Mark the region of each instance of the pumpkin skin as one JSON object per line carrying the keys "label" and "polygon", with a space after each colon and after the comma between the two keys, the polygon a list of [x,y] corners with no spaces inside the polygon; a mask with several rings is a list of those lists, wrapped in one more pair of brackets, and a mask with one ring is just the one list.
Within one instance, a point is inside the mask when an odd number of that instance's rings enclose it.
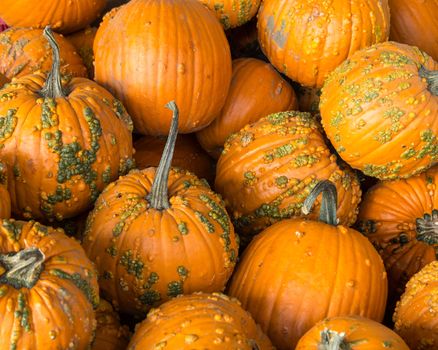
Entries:
{"label": "pumpkin skin", "polygon": [[[433,71],[438,70],[438,65],[426,54],[413,47],[393,42],[387,42],[363,50],[354,54],[334,71],[326,81],[322,90],[320,109],[323,127],[329,139],[341,157],[352,167],[360,170],[367,175],[384,180],[410,177],[425,170],[434,164],[438,159],[436,136],[438,132],[438,89],[433,87]],[[422,78],[419,70],[420,64],[429,72],[430,78]]]}
{"label": "pumpkin skin", "polygon": [[[338,193],[338,217],[341,224],[350,225],[355,223],[361,192],[357,176],[347,167],[337,166],[335,155],[331,153],[322,135],[320,126],[310,114],[292,111],[273,114],[262,118],[229,137],[217,164],[215,188],[223,197],[234,220],[235,228],[242,236],[242,241],[278,221],[286,218],[302,216],[301,207],[304,200],[315,185],[321,180],[329,180],[335,183]],[[309,217],[317,217],[318,205]]]}
{"label": "pumpkin skin", "polygon": [[389,4],[391,12],[390,40],[415,46],[428,54],[436,61],[438,61],[438,20],[436,14],[438,11],[438,1],[434,0],[389,0]]}
{"label": "pumpkin skin", "polygon": [[11,214],[11,202],[9,193],[7,189],[7,175],[6,166],[4,163],[0,162],[0,219],[6,219],[10,218]]}
{"label": "pumpkin skin", "polygon": [[81,31],[71,34],[66,37],[73,45],[82,59],[87,69],[89,79],[94,79],[94,64],[93,66],[94,58],[93,48],[94,40],[96,35],[97,29],[96,27],[87,27]]}
{"label": "pumpkin skin", "polygon": [[[179,127],[179,133],[191,133],[206,127],[219,113],[225,102],[231,79],[231,55],[224,31],[212,12],[197,0],[133,0],[107,14],[99,27],[94,44],[96,81],[104,85],[122,101],[133,118],[135,129],[138,133],[149,135],[167,135],[172,120],[163,107],[169,100],[175,100],[181,112]],[[134,17],[142,19],[133,21]]]}
{"label": "pumpkin skin", "polygon": [[[46,72],[50,71],[52,64],[52,52],[49,44],[43,35],[43,29],[21,28],[10,28],[0,34],[0,73],[11,79],[15,77],[22,77],[26,75],[35,73],[39,71]],[[76,51],[74,46],[64,37],[55,33],[54,35],[60,49],[61,63],[61,74],[77,77],[87,77],[87,71],[83,61]]]}
{"label": "pumpkin skin", "polygon": [[[300,340],[295,350],[327,350],[332,349],[371,350],[385,350],[389,348],[392,350],[410,350],[404,341],[395,332],[379,323],[369,319],[358,316],[345,316],[343,317],[336,317],[325,319],[319,322],[306,333]],[[332,335],[331,340],[337,336],[343,339],[340,347],[330,348],[328,342],[321,342],[322,334],[320,333]]]}
{"label": "pumpkin skin", "polygon": [[165,349],[169,350],[192,349],[207,349],[212,350],[216,349],[267,350],[275,350],[269,340],[256,324],[248,312],[243,309],[238,301],[223,294],[217,293],[208,294],[204,293],[196,293],[191,295],[179,296],[150,311],[147,318],[136,327],[136,331],[129,345],[127,350],[148,350]]}
{"label": "pumpkin skin", "polygon": [[233,61],[233,74],[229,92],[224,106],[218,117],[208,126],[197,133],[198,140],[205,150],[212,156],[217,159],[222,151],[224,143],[229,135],[238,131],[246,125],[272,113],[297,109],[297,99],[293,89],[270,64],[254,58],[241,58]]}
{"label": "pumpkin skin", "polygon": [[259,42],[264,53],[278,70],[297,82],[308,87],[321,87],[328,74],[338,66],[354,52],[377,43],[387,41],[389,34],[389,9],[387,0],[341,0],[331,1],[309,0],[304,2],[300,0],[266,0],[262,3],[258,16],[258,28]]}
{"label": "pumpkin skin", "polygon": [[438,306],[437,302],[438,296],[438,261],[434,261],[427,265],[419,272],[413,276],[406,286],[405,292],[397,305],[393,318],[395,325],[395,330],[405,341],[409,346],[411,350],[433,350],[437,349],[438,343],[438,324],[437,320],[438,310]]}
{"label": "pumpkin skin", "polygon": [[[15,221],[11,220],[0,220],[0,289],[2,298],[0,298],[0,326],[0,350],[21,349],[45,349],[49,350],[68,349],[88,349],[92,341],[96,324],[93,307],[97,307],[99,300],[97,277],[95,269],[78,242],[66,236],[62,230],[44,226],[36,222]],[[40,254],[34,261],[29,260],[27,269],[37,271],[31,275],[26,275],[14,281],[4,274],[6,266],[4,259],[7,254],[30,254],[30,251]],[[12,266],[18,267],[18,262],[12,262]]]}
{"label": "pumpkin skin", "polygon": [[[10,27],[32,27],[41,29],[49,25],[54,31],[65,34],[74,32],[82,29],[97,19],[106,5],[106,0],[77,0],[73,1],[65,0],[49,0],[45,1],[33,0],[2,0],[2,5],[0,9],[0,15]],[[24,11],[31,11],[31,14],[26,15]]]}

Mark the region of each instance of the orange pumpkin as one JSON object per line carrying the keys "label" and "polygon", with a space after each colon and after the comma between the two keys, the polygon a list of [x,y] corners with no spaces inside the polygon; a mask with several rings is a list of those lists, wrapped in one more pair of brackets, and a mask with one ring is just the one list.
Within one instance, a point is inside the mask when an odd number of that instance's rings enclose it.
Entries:
{"label": "orange pumpkin", "polygon": [[8,167],[8,188],[11,196],[13,213],[19,217],[49,220],[60,220],[77,215],[87,210],[105,186],[120,175],[125,173],[133,166],[132,153],[132,123],[121,103],[105,90],[92,81],[82,78],[75,78],[62,84],[59,69],[59,51],[52,33],[47,29],[46,34],[54,51],[54,62],[52,70],[48,77],[40,73],[16,79],[1,90],[0,109],[0,157]]}
{"label": "orange pumpkin", "polygon": [[93,308],[98,306],[99,298],[97,276],[93,266],[78,242],[66,236],[61,229],[56,230],[33,221],[28,222],[9,220],[0,220],[0,310],[0,350],[23,349],[45,349],[49,350],[68,349],[88,349],[92,341],[96,324]]}
{"label": "orange pumpkin", "polygon": [[[335,155],[331,153],[325,142],[318,123],[308,113],[294,112],[282,112],[265,117],[235,133],[228,139],[217,165],[215,188],[224,198],[235,222],[236,230],[246,239],[277,221],[288,218],[302,216],[301,208],[305,198],[320,180],[329,180],[335,183],[338,193],[338,217],[341,224],[350,225],[355,222],[361,193],[357,176],[348,168],[339,166]],[[311,217],[316,218],[318,209],[316,208]]]}
{"label": "orange pumpkin", "polygon": [[[45,72],[49,72],[52,66],[52,52],[49,44],[43,35],[43,30],[39,29],[25,28],[10,28],[0,34],[0,73],[5,75],[9,79],[35,73],[38,71]],[[78,77],[86,77],[87,73],[86,68],[81,58],[77,53],[74,46],[65,38],[59,34],[53,33],[58,44],[60,52],[60,70],[63,75]]]}
{"label": "orange pumpkin", "polygon": [[95,36],[96,36],[97,28],[93,27],[87,27],[81,31],[71,34],[66,37],[73,45],[82,59],[84,63],[87,68],[88,76],[92,80],[94,76],[94,58],[93,47]]}
{"label": "orange pumpkin", "polygon": [[26,27],[43,28],[49,25],[56,32],[67,34],[82,29],[97,19],[106,5],[106,0],[46,0],[42,1],[38,0],[2,0],[0,11],[0,16],[9,26],[18,27]]}
{"label": "orange pumpkin", "polygon": [[197,0],[132,0],[127,4],[113,10],[106,15],[98,30],[94,44],[96,80],[108,88],[122,101],[133,118],[135,128],[137,132],[148,135],[167,135],[171,122],[170,116],[162,110],[166,102],[175,99],[181,111],[180,133],[194,132],[208,126],[219,113],[225,102],[231,79],[231,58],[229,46],[222,28],[212,12]]}
{"label": "orange pumpkin", "polygon": [[343,349],[360,350],[387,350],[388,348],[392,350],[410,350],[404,341],[395,332],[379,323],[369,319],[358,316],[344,316],[325,319],[319,322],[306,333],[300,340],[295,350],[339,350]]}
{"label": "orange pumpkin", "polygon": [[320,88],[328,74],[356,51],[380,42],[387,41],[389,34],[389,13],[388,0],[340,0],[332,1],[310,0],[305,1],[297,0],[266,0],[262,3],[258,16],[258,32],[261,48],[270,61],[278,70],[297,82],[305,86]]}
{"label": "orange pumpkin", "polygon": [[4,163],[0,162],[0,219],[5,219],[10,218],[11,214],[11,204],[10,197],[9,193],[7,189],[7,174],[6,167]]}
{"label": "orange pumpkin", "polygon": [[96,263],[100,276],[100,285],[103,295],[118,309],[128,314],[142,315],[150,309],[181,293],[188,294],[196,291],[215,292],[223,290],[234,268],[238,251],[238,242],[232,225],[220,197],[210,190],[205,181],[201,181],[191,173],[178,168],[170,168],[177,132],[178,112],[174,102],[168,105],[174,112],[172,127],[159,167],[135,170],[106,187],[96,202],[95,207],[88,217],[83,243],[88,256]]}
{"label": "orange pumpkin", "polygon": [[136,327],[136,331],[129,345],[127,350],[151,350],[164,349],[168,350],[195,349],[223,350],[228,349],[251,350],[273,350],[274,348],[269,340],[250,316],[240,305],[239,301],[219,293],[208,294],[204,293],[196,293],[191,295],[179,296],[150,311],[147,318]]}
{"label": "orange pumpkin", "polygon": [[336,226],[336,186],[327,182],[320,182],[312,191],[304,204],[304,213],[308,212],[319,193],[323,190],[320,218],[321,222],[304,219],[290,219],[281,221],[271,226],[255,237],[244,252],[230,283],[229,294],[241,301],[244,308],[249,311],[279,350],[293,350],[302,336],[317,322],[327,317],[346,315],[360,315],[380,322],[383,318],[387,294],[387,280],[382,260],[369,241],[357,231],[341,225]]}
{"label": "orange pumpkin", "polygon": [[437,76],[438,64],[426,54],[413,47],[393,42],[386,42],[355,53],[334,71],[326,81],[322,90],[320,109],[323,125],[327,135],[341,157],[354,168],[359,169],[367,175],[383,179],[407,178],[425,170],[434,164],[438,159],[437,145],[438,123],[438,93]]}
{"label": "orange pumpkin", "polygon": [[438,347],[438,284],[438,261],[434,261],[427,265],[419,272],[413,276],[406,286],[405,292],[397,305],[393,318],[395,325],[395,330],[405,341],[409,346],[411,350],[436,350]]}
{"label": "orange pumpkin", "polygon": [[222,151],[224,143],[229,135],[238,131],[246,125],[272,113],[298,109],[297,100],[293,89],[270,64],[254,58],[241,58],[233,61],[233,74],[230,89],[224,106],[218,117],[208,126],[197,133],[198,140],[205,150],[212,156],[217,159]]}

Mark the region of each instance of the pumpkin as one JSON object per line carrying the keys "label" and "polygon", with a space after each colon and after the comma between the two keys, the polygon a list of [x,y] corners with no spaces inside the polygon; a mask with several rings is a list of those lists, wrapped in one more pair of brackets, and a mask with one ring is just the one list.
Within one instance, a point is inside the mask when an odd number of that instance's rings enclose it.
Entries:
{"label": "pumpkin", "polygon": [[[204,178],[213,184],[215,175],[214,166],[212,160],[201,147],[193,135],[186,135],[180,134],[177,138],[172,162],[173,166],[182,168],[188,170],[193,173],[199,178]],[[166,141],[164,137],[143,136],[134,142],[134,146],[135,152],[134,157],[137,168],[142,169],[150,167],[157,167],[164,149]]]}
{"label": "pumpkin", "polygon": [[32,27],[42,29],[49,25],[54,31],[65,34],[74,32],[82,29],[97,19],[106,5],[106,0],[48,0],[44,1],[36,0],[2,0],[2,5],[0,8],[0,15],[11,27]]}
{"label": "pumpkin", "polygon": [[10,218],[11,214],[11,204],[10,197],[9,193],[7,189],[7,174],[6,167],[4,163],[0,162],[0,219],[5,219]]}
{"label": "pumpkin", "polygon": [[199,0],[211,10],[214,11],[216,16],[220,21],[225,30],[232,28],[240,26],[244,24],[253,18],[256,14],[260,6],[261,0]]}
{"label": "pumpkin", "polygon": [[130,336],[129,329],[125,326],[121,326],[118,314],[114,310],[110,303],[103,299],[101,299],[98,307],[96,310],[96,318],[97,324],[95,338],[91,350],[126,350],[128,345]]}
{"label": "pumpkin", "polygon": [[258,35],[262,50],[276,68],[293,80],[305,86],[320,88],[328,75],[332,71],[356,51],[374,44],[386,41],[389,35],[389,13],[388,0],[338,0],[332,1],[310,0],[305,1],[297,0],[266,0],[262,3],[258,16]]}
{"label": "pumpkin", "polygon": [[380,322],[383,318],[387,294],[387,280],[382,260],[370,242],[357,231],[342,225],[336,226],[336,188],[333,183],[324,180],[317,185],[306,199],[303,208],[305,213],[309,212],[313,203],[318,195],[323,192],[319,222],[301,218],[283,220],[271,226],[255,237],[244,252],[232,278],[229,289],[229,295],[240,300],[244,308],[249,311],[279,350],[293,350],[302,336],[317,322],[327,317],[346,315],[359,315]]}
{"label": "pumpkin", "polygon": [[393,318],[395,325],[395,330],[405,341],[409,346],[411,350],[435,350],[438,346],[438,281],[438,261],[434,261],[424,267],[418,273],[413,276],[406,286],[405,292],[397,305]]}
{"label": "pumpkin", "polygon": [[0,157],[8,167],[8,188],[11,196],[13,213],[20,217],[47,220],[60,220],[78,215],[88,209],[104,187],[113,180],[133,167],[132,153],[131,120],[120,102],[104,89],[88,79],[82,78],[75,78],[62,84],[59,69],[59,52],[55,39],[49,30],[45,30],[45,35],[49,40],[54,53],[53,67],[48,77],[40,73],[16,79],[1,90],[0,109]]}
{"label": "pumpkin", "polygon": [[225,102],[231,79],[231,55],[224,31],[212,12],[197,0],[133,0],[106,15],[98,30],[94,44],[96,80],[112,91],[122,101],[133,118],[135,129],[138,133],[149,135],[167,135],[171,124],[171,117],[164,112],[162,106],[169,101],[175,99],[181,111],[180,133],[191,133],[206,127],[219,113]]}
{"label": "pumpkin", "polygon": [[297,90],[298,103],[300,111],[307,112],[314,114],[319,114],[319,106],[321,91],[320,89],[312,88],[308,88],[303,86],[299,86]]}
{"label": "pumpkin", "polygon": [[177,133],[178,110],[173,101],[167,105],[173,112],[172,127],[158,168],[149,168],[142,170],[133,170],[127,175],[110,184],[101,194],[87,220],[83,244],[88,255],[95,263],[101,277],[99,282],[104,297],[122,312],[141,316],[151,308],[160,304],[179,294],[188,294],[196,291],[215,292],[223,290],[234,268],[238,251],[238,243],[233,227],[220,197],[210,190],[206,182],[200,180],[192,174],[179,168],[170,168]]}
{"label": "pumpkin", "polygon": [[[361,193],[359,183],[355,174],[347,167],[337,165],[337,158],[329,149],[325,142],[318,123],[307,113],[293,111],[272,114],[246,126],[238,132],[229,137],[217,165],[215,188],[223,196],[233,218],[236,229],[242,236],[244,243],[255,234],[272,224],[283,219],[302,216],[301,209],[304,200],[316,184],[321,180],[330,180],[336,185],[338,193],[338,217],[341,224],[350,225],[355,222]],[[310,217],[317,218],[317,206]]]}
{"label": "pumpkin", "polygon": [[129,345],[127,350],[149,350],[164,349],[168,350],[193,349],[212,349],[270,350],[274,348],[269,340],[256,324],[248,312],[243,309],[238,301],[223,294],[217,293],[208,294],[204,293],[197,293],[190,295],[179,296],[150,311],[147,318],[136,327],[136,331]]}
{"label": "pumpkin", "polygon": [[49,350],[68,349],[87,349],[91,343],[96,324],[93,307],[97,307],[99,300],[97,277],[93,266],[78,242],[66,236],[61,229],[56,230],[33,221],[27,222],[4,219],[0,221],[0,307],[2,311],[0,315],[0,350],[23,349],[45,349]]}
{"label": "pumpkin", "polygon": [[197,133],[198,140],[205,150],[212,156],[217,159],[222,151],[224,143],[229,135],[238,131],[246,125],[272,113],[297,109],[297,100],[293,89],[288,82],[284,80],[270,64],[254,58],[241,58],[233,61],[233,74],[230,89],[224,107],[216,119],[208,126]]}
{"label": "pumpkin", "polygon": [[88,27],[80,31],[72,34],[66,37],[73,45],[82,59],[84,63],[87,68],[88,76],[92,80],[94,76],[94,66],[93,64],[94,60],[93,45],[97,29],[96,27]]}
{"label": "pumpkin", "polygon": [[[10,28],[0,34],[0,73],[4,75],[9,79],[16,77],[22,77],[26,75],[35,73],[38,71],[49,72],[52,66],[52,54],[49,44],[43,35],[43,30],[39,29],[25,28]],[[58,34],[53,34],[58,44],[60,52],[60,68],[63,75],[79,77],[87,77],[87,72],[81,57],[77,53],[73,45],[65,38]]]}
{"label": "pumpkin", "polygon": [[438,61],[438,20],[436,15],[438,12],[438,2],[435,0],[389,0],[389,4],[391,13],[390,39],[397,42],[408,44],[418,47],[423,51],[432,56],[435,61]]}
{"label": "pumpkin", "polygon": [[360,350],[385,350],[389,348],[392,350],[410,350],[405,342],[394,331],[375,321],[358,316],[345,316],[341,317],[334,317],[325,319],[319,322],[308,331],[300,340],[295,350],[339,350],[343,349]]}

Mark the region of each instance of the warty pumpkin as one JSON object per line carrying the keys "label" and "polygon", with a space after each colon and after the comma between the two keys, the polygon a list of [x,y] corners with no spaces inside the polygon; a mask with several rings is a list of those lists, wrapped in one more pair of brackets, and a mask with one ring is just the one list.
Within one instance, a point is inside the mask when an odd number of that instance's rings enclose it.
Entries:
{"label": "warty pumpkin", "polygon": [[172,127],[158,168],[149,168],[142,170],[133,170],[127,175],[110,184],[101,194],[88,218],[83,243],[88,256],[95,262],[101,277],[99,282],[104,297],[122,312],[142,316],[152,307],[160,304],[179,294],[188,294],[196,291],[215,292],[223,290],[233,270],[237,259],[238,249],[237,238],[222,201],[208,186],[208,184],[187,171],[177,168],[170,168],[177,133],[178,111],[174,102],[167,105],[173,110]]}
{"label": "warty pumpkin", "polygon": [[[217,165],[215,188],[224,198],[234,221],[236,229],[241,235],[244,243],[252,236],[275,222],[288,218],[302,216],[301,209],[304,200],[316,184],[322,180],[330,180],[336,185],[338,193],[338,217],[341,224],[350,225],[355,222],[361,193],[357,177],[348,167],[338,166],[336,156],[332,154],[323,137],[320,126],[310,114],[291,111],[272,114],[246,126],[238,132],[229,137]],[[310,217],[317,218],[318,204]]]}
{"label": "warty pumpkin", "polygon": [[94,79],[94,57],[93,48],[94,40],[96,35],[97,29],[96,27],[88,27],[80,31],[67,36],[66,37],[73,45],[78,53],[81,57],[87,69],[89,79]]}
{"label": "warty pumpkin", "polygon": [[386,41],[389,35],[389,13],[388,0],[338,0],[332,1],[310,0],[305,1],[297,0],[266,0],[262,3],[258,16],[258,35],[262,50],[276,68],[295,81],[305,86],[320,88],[329,73],[356,51],[373,44]]}
{"label": "warty pumpkin", "polygon": [[[9,79],[35,73],[39,71],[44,72],[49,72],[52,67],[52,51],[48,42],[44,37],[42,29],[22,28],[10,28],[0,34],[0,73],[4,75]],[[87,71],[83,61],[76,51],[74,46],[64,37],[58,34],[53,33],[60,50],[60,66],[61,74],[76,77],[87,77]]]}
{"label": "warty pumpkin", "polygon": [[10,218],[11,214],[11,202],[9,193],[7,189],[7,175],[6,166],[4,163],[0,162],[0,219],[5,219]]}
{"label": "warty pumpkin", "polygon": [[289,110],[296,110],[298,106],[294,90],[288,82],[282,78],[280,74],[268,63],[254,58],[241,58],[233,61],[233,73],[229,92],[224,106],[219,114],[210,125],[197,133],[198,140],[205,150],[212,156],[217,159],[222,151],[224,143],[229,135],[238,131],[246,125],[256,121],[261,118],[273,113]]}
{"label": "warty pumpkin", "polygon": [[267,337],[256,324],[248,312],[243,309],[237,299],[218,293],[207,294],[202,292],[190,295],[179,296],[150,311],[146,319],[136,327],[136,331],[129,345],[127,350],[174,350],[187,349],[232,350],[236,349],[243,350],[275,350]]}
{"label": "warty pumpkin", "polygon": [[34,221],[27,222],[4,219],[0,221],[0,350],[23,349],[45,349],[49,350],[70,349],[84,350],[89,348],[93,338],[96,324],[93,307],[97,307],[99,300],[97,277],[94,267],[78,242],[66,236],[62,230],[44,226]]}
{"label": "warty pumpkin", "polygon": [[169,101],[175,99],[181,111],[179,133],[191,133],[206,127],[219,113],[225,102],[231,79],[231,53],[223,29],[212,12],[197,0],[133,0],[127,4],[113,10],[106,15],[98,30],[94,44],[96,81],[103,84],[122,101],[133,118],[135,129],[138,133],[149,135],[167,135],[171,124],[171,118],[163,110],[162,106]]}
{"label": "warty pumpkin", "polygon": [[411,278],[411,280],[407,283],[405,292],[397,305],[393,318],[395,324],[394,329],[405,341],[409,346],[411,350],[436,350],[438,347],[438,261],[434,261],[427,265]]}
{"label": "warty pumpkin", "polygon": [[45,33],[53,49],[54,57],[52,70],[47,77],[41,73],[20,78],[5,86],[0,92],[0,157],[8,167],[8,188],[11,196],[13,213],[20,217],[47,220],[59,220],[75,216],[88,209],[104,187],[113,180],[133,167],[132,152],[132,121],[120,102],[104,89],[92,81],[84,78],[74,78],[62,84],[59,69],[59,50],[51,31],[47,29]]}
{"label": "warty pumpkin", "polygon": [[370,176],[385,180],[390,179],[407,178],[425,170],[438,161],[438,143],[436,138],[438,131],[438,63],[434,62],[428,55],[413,47],[393,42],[386,42],[357,52],[337,68],[326,81],[322,90],[320,106],[323,127],[329,139],[339,154],[348,164]]}

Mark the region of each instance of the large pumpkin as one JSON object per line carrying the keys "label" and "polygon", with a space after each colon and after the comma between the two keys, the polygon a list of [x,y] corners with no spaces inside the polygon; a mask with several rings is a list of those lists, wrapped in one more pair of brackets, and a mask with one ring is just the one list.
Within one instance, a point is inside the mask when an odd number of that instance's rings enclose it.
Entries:
{"label": "large pumpkin", "polygon": [[[265,117],[235,133],[226,142],[224,151],[218,161],[215,184],[215,188],[223,196],[235,222],[236,230],[241,234],[249,237],[274,223],[283,219],[300,216],[303,202],[314,186],[321,180],[330,180],[336,185],[338,193],[338,217],[341,224],[350,225],[355,222],[361,193],[357,177],[348,167],[338,167],[336,156],[332,154],[325,142],[318,123],[308,113],[294,112],[282,112]],[[316,218],[317,209],[311,214]]]}
{"label": "large pumpkin", "polygon": [[358,50],[373,44],[386,41],[389,34],[389,13],[388,0],[336,0],[332,1],[310,0],[266,0],[262,3],[258,17],[258,32],[261,48],[272,64],[281,72],[300,84],[310,87],[321,87],[328,74],[353,53]]}
{"label": "large pumpkin", "polygon": [[7,189],[7,175],[6,166],[4,163],[0,162],[0,219],[5,219],[10,218],[11,214],[11,202],[9,193]]}
{"label": "large pumpkin", "polygon": [[[36,73],[37,71],[46,72],[50,71],[52,64],[52,51],[48,42],[43,35],[43,30],[39,29],[25,28],[10,28],[0,34],[0,73],[11,79],[15,77],[21,77],[30,74]],[[60,50],[60,69],[62,74],[77,77],[87,77],[87,70],[81,58],[76,51],[74,46],[65,38],[59,34],[53,33]]]}
{"label": "large pumpkin", "polygon": [[129,345],[127,350],[163,350],[198,349],[221,350],[227,349],[252,350],[275,350],[269,340],[256,324],[248,312],[241,307],[239,302],[235,299],[219,293],[208,294],[204,293],[196,293],[191,295],[180,296],[163,304],[158,308],[150,311],[147,318],[136,327],[136,331]]}
{"label": "large pumpkin", "polygon": [[106,15],[98,30],[94,44],[96,81],[102,83],[120,98],[133,118],[135,128],[139,133],[151,135],[167,135],[171,122],[170,116],[163,111],[163,106],[169,101],[175,99],[181,111],[180,133],[189,133],[202,129],[212,122],[219,113],[225,102],[231,78],[231,58],[229,46],[222,28],[212,12],[197,0],[132,0],[127,4],[113,10]]}
{"label": "large pumpkin", "polygon": [[53,48],[55,57],[52,70],[48,77],[42,74],[29,75],[15,80],[0,91],[0,157],[8,167],[8,188],[11,196],[13,212],[18,216],[48,220],[68,218],[79,214],[89,208],[105,186],[120,175],[125,173],[133,166],[132,153],[131,120],[120,102],[104,89],[88,79],[74,78],[62,85],[59,72],[59,52],[54,38],[48,30],[46,34]]}
{"label": "large pumpkin", "polygon": [[438,160],[437,143],[438,123],[438,90],[437,77],[438,63],[434,62],[428,55],[413,47],[393,42],[386,42],[357,52],[337,68],[326,81],[322,90],[320,109],[323,125],[327,135],[341,157],[354,168],[360,169],[367,175],[383,179],[407,178],[425,170]]}
{"label": "large pumpkin", "polygon": [[55,31],[61,33],[70,33],[82,29],[99,17],[106,4],[106,0],[33,0],[2,0],[0,11],[0,15],[9,26],[18,27],[26,27],[43,28],[49,25]]}
{"label": "large pumpkin", "polygon": [[97,28],[93,27],[88,27],[80,31],[67,36],[66,38],[71,42],[81,57],[87,69],[88,75],[90,79],[94,78],[94,58],[93,47],[95,36],[96,36]]}
{"label": "large pumpkin", "polygon": [[71,349],[88,349],[92,341],[96,324],[93,308],[99,303],[99,296],[96,273],[92,264],[77,241],[67,237],[62,230],[56,230],[34,222],[16,221],[12,220],[0,220],[0,310],[0,350],[23,349],[43,349],[48,350]]}
{"label": "large pumpkin", "polygon": [[218,159],[228,135],[238,131],[246,125],[272,113],[290,110],[296,110],[298,106],[296,97],[293,89],[270,64],[254,58],[241,58],[233,61],[233,74],[230,89],[223,109],[210,125],[197,133],[198,140],[207,152]]}
{"label": "large pumpkin", "polygon": [[405,292],[397,305],[393,318],[395,325],[395,330],[406,342],[409,346],[411,350],[436,350],[438,347],[438,261],[434,261],[427,265],[415,275],[411,279],[407,284]]}
{"label": "large pumpkin", "polygon": [[317,322],[327,317],[346,315],[357,315],[381,321],[384,315],[387,293],[387,280],[382,260],[369,241],[357,231],[341,225],[336,226],[336,187],[331,183],[325,181],[318,183],[306,200],[303,209],[308,212],[319,193],[323,191],[320,218],[321,222],[300,218],[281,221],[271,226],[255,237],[245,251],[230,283],[229,294],[241,301],[244,308],[249,311],[279,350],[293,350],[301,337]]}
{"label": "large pumpkin", "polygon": [[121,311],[131,314],[142,315],[152,307],[180,294],[198,291],[215,292],[223,290],[233,270],[237,259],[238,243],[234,230],[220,197],[210,190],[207,184],[185,170],[170,167],[177,132],[178,114],[175,104],[168,104],[174,111],[172,127],[159,167],[133,171],[108,186],[101,194],[88,218],[83,243],[88,256],[95,262],[101,277],[99,282],[104,296]]}

